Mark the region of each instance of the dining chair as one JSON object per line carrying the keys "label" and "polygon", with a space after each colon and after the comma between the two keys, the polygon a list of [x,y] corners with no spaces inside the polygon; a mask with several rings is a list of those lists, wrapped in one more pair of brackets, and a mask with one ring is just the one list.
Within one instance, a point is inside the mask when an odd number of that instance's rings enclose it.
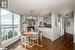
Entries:
{"label": "dining chair", "polygon": [[35,40],[38,45],[38,33],[36,32],[32,32],[31,38],[30,38],[32,43],[33,43],[34,46],[35,44]]}
{"label": "dining chair", "polygon": [[41,32],[40,30],[39,33],[40,40],[42,43],[43,34],[42,30]]}
{"label": "dining chair", "polygon": [[23,36],[22,34],[21,38],[21,42],[22,46],[26,48],[29,44],[29,40],[28,36]]}

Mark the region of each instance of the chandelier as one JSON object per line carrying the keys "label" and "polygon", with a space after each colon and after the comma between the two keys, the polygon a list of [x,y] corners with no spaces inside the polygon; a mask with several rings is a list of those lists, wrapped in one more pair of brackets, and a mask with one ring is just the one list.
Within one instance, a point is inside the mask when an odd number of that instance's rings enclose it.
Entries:
{"label": "chandelier", "polygon": [[30,13],[31,16],[27,18],[31,19],[34,19],[36,17],[33,17],[33,12],[35,11],[31,10],[30,12],[31,14]]}

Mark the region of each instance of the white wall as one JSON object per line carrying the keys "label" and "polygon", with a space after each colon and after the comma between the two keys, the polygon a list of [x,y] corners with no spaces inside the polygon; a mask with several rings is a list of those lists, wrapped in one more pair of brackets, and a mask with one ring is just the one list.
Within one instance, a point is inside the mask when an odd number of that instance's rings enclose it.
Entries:
{"label": "white wall", "polygon": [[74,40],[74,44],[75,42],[75,9],[74,12],[74,39],[73,37]]}
{"label": "white wall", "polygon": [[72,34],[74,33],[74,17],[71,17],[69,18],[65,21],[69,21],[70,22],[70,26],[67,26],[66,24],[66,32]]}
{"label": "white wall", "polygon": [[49,39],[51,39],[52,35],[51,37],[52,33],[52,29],[50,28],[39,28],[39,30],[43,32],[43,36]]}
{"label": "white wall", "polygon": [[[58,22],[59,18],[58,18],[58,14],[57,14],[53,12],[53,14],[52,14],[52,41],[56,40],[58,38],[64,34],[64,29],[62,24],[63,24],[63,18],[60,19],[61,22],[60,23]],[[55,23],[56,23],[56,24]],[[61,24],[60,24],[61,23]]]}

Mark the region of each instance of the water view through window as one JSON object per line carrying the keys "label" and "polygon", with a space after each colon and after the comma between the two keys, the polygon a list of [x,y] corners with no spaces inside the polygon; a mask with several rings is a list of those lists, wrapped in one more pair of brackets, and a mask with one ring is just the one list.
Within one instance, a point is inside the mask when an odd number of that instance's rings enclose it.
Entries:
{"label": "water view through window", "polygon": [[1,34],[2,32],[1,39],[2,41],[7,40],[14,37],[15,36],[17,36],[20,32],[20,15],[18,15],[3,9],[1,9],[1,13],[0,20],[1,18],[0,22],[1,20],[0,24],[1,24],[0,28]]}

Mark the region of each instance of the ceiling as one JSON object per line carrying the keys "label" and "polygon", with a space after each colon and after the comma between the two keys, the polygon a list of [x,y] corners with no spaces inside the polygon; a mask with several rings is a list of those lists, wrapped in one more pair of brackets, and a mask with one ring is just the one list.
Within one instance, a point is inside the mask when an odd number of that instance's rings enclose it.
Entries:
{"label": "ceiling", "polygon": [[32,15],[31,14],[31,10],[33,10],[33,16],[42,16],[47,15],[51,12],[53,11],[54,12],[58,13],[63,14],[67,12],[71,12],[73,10],[74,6],[75,0],[8,0],[8,9],[6,9],[17,14],[28,16]]}

